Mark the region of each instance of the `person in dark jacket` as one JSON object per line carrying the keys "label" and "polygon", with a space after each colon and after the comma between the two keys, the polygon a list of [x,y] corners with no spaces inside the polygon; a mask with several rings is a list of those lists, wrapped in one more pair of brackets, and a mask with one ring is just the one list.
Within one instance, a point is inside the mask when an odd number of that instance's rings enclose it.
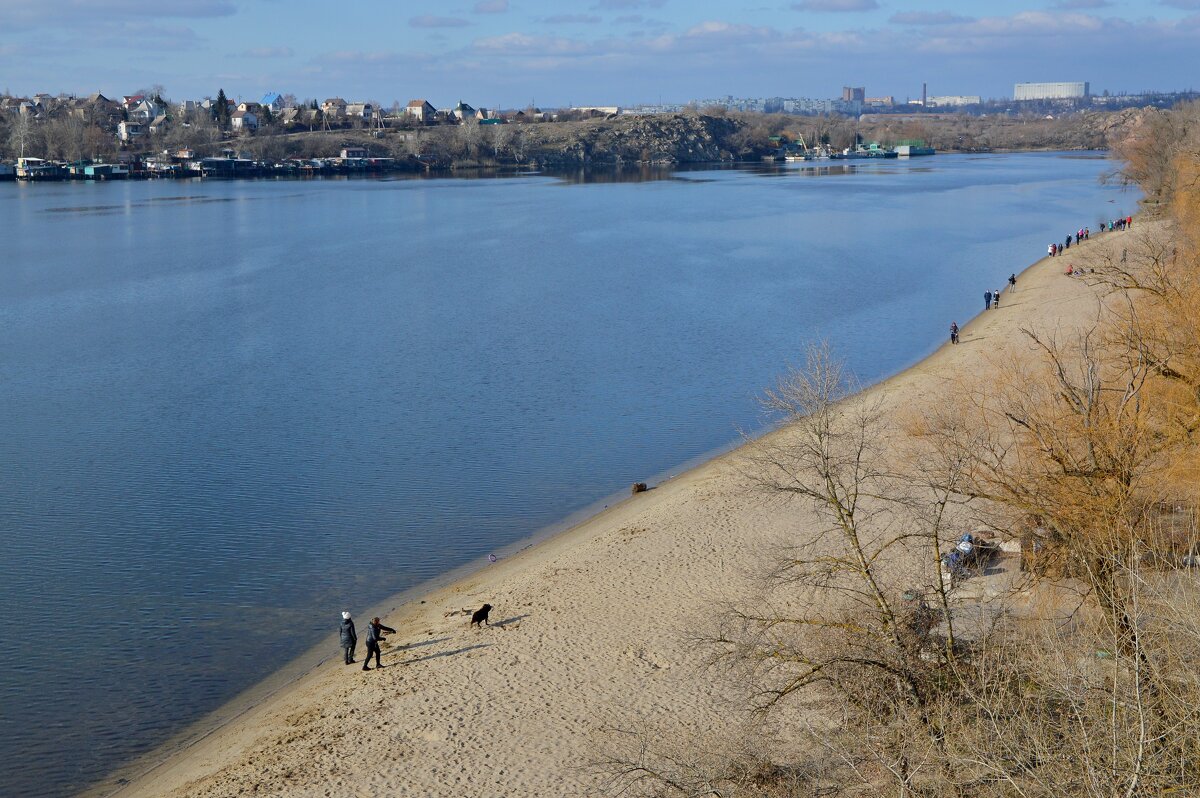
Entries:
{"label": "person in dark jacket", "polygon": [[355,661],[354,656],[357,643],[357,636],[355,627],[349,611],[343,611],[340,629],[340,641],[344,651],[345,657],[345,664],[351,664]]}
{"label": "person in dark jacket", "polygon": [[395,633],[394,629],[381,624],[379,616],[375,618],[368,624],[366,642],[367,651],[362,670],[369,670],[369,664],[372,654],[374,654],[377,669],[383,669],[380,658],[381,652],[379,641],[386,635],[383,633]]}

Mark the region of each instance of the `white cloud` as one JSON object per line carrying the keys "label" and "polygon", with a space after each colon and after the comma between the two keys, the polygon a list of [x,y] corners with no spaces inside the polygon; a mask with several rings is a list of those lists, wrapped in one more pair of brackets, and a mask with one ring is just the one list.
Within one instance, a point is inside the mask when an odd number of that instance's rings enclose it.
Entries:
{"label": "white cloud", "polygon": [[421,15],[409,19],[409,26],[416,28],[441,28],[464,27],[471,24],[468,20],[454,17],[446,17],[431,15]]}
{"label": "white cloud", "polygon": [[876,0],[802,0],[802,2],[792,3],[791,8],[798,11],[821,12],[862,12],[874,10],[880,7]]}
{"label": "white cloud", "polygon": [[543,18],[541,21],[548,24],[597,24],[602,22],[602,18],[596,15],[580,14],[562,14]]}
{"label": "white cloud", "polygon": [[972,18],[955,14],[949,11],[928,12],[924,11],[912,11],[910,12],[899,12],[893,15],[889,21],[896,24],[925,26],[953,24],[972,21]]}
{"label": "white cloud", "polygon": [[509,0],[478,0],[473,7],[473,12],[477,14],[490,14],[503,13],[509,11]]}
{"label": "white cloud", "polygon": [[645,8],[662,8],[665,4],[667,0],[601,0],[591,7],[595,10],[605,10],[614,11],[631,10]]}
{"label": "white cloud", "polygon": [[1095,9],[1109,7],[1114,4],[1109,0],[1057,0],[1051,4],[1052,8],[1064,10],[1072,10]]}

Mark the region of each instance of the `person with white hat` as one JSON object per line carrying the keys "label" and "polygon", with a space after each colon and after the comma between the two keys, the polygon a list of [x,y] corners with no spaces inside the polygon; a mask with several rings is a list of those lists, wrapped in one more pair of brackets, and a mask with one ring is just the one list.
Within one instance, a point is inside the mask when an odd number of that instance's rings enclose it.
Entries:
{"label": "person with white hat", "polygon": [[357,643],[357,636],[355,627],[349,611],[343,611],[340,632],[340,640],[344,651],[346,664],[351,664],[355,662],[354,655]]}

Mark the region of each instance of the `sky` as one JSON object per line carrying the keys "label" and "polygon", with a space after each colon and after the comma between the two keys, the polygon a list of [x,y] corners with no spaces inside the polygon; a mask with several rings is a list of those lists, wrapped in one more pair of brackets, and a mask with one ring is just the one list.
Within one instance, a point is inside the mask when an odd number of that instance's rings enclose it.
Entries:
{"label": "sky", "polygon": [[442,108],[461,100],[482,107],[626,105],[722,97],[837,97],[843,85],[864,86],[868,96],[920,97],[922,81],[933,95],[961,94],[1011,98],[1015,82],[1090,81],[1093,93],[1194,89],[1200,50],[1200,0],[645,0],[158,0],[0,0],[0,88],[23,95],[39,92],[118,96],[159,84],[171,100],[214,96],[221,87],[230,98],[258,100],[268,90],[318,100],[333,96],[384,104],[421,97]]}

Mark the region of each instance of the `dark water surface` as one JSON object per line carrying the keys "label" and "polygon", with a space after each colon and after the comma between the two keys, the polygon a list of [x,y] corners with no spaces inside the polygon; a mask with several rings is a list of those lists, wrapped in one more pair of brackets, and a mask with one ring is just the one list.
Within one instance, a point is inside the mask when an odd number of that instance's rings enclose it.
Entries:
{"label": "dark water surface", "polygon": [[639,480],[715,449],[762,423],[753,397],[814,338],[828,337],[865,381],[892,373],[925,355],[981,307],[982,296],[1078,227],[1134,210],[1136,197],[1097,183],[1110,161],[1038,154],[934,158],[846,167],[687,171],[645,181],[528,176],[512,179],[0,185],[0,607],[6,619],[0,653],[0,795],[67,795],[156,744],[334,632],[341,608],[360,609],[495,550]]}

